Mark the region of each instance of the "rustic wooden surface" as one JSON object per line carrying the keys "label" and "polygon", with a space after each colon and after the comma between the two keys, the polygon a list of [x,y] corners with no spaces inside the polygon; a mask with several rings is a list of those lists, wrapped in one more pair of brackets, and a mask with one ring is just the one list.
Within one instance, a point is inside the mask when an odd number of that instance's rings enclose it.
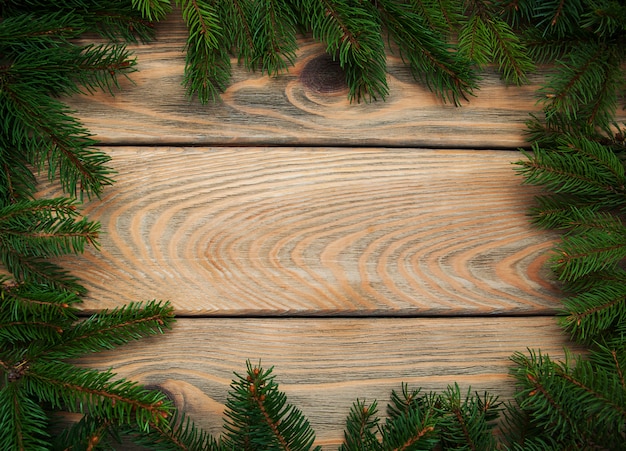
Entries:
{"label": "rustic wooden surface", "polygon": [[554,322],[560,295],[546,267],[547,253],[557,236],[531,227],[526,213],[537,191],[523,186],[511,163],[522,158],[515,148],[524,145],[524,124],[530,111],[538,111],[533,85],[517,88],[504,86],[493,72],[487,72],[476,98],[461,108],[444,105],[412,80],[397,58],[390,57],[390,95],[386,102],[352,105],[320,45],[303,36],[295,68],[274,79],[233,68],[233,82],[218,105],[201,105],[185,98],[182,86],[184,29],[178,20],[160,24],[157,43],[135,47],[140,69],[115,97],[103,95],[76,97],[68,101],[113,158],[117,183],[84,208],[90,218],[103,222],[102,249],[68,261],[66,266],[80,274],[90,291],[84,305],[86,313],[139,300],[169,299],[180,317],[170,334],[82,360],[85,365],[112,369],[119,374],[163,389],[203,427],[218,433],[226,392],[234,371],[244,372],[246,359],[275,367],[275,374],[292,401],[310,417],[320,444],[331,450],[341,442],[344,418],[355,398],[378,399],[383,407],[391,391],[403,382],[438,391],[453,383],[510,398],[515,388],[507,374],[511,353],[537,347],[558,359],[568,341]]}
{"label": "rustic wooden surface", "polygon": [[103,224],[102,248],[77,259],[72,257],[66,266],[80,272],[89,290],[85,309],[110,308],[120,304],[120,292],[127,299],[140,299],[148,295],[172,300],[180,315],[422,315],[553,314],[558,306],[556,289],[548,282],[545,262],[555,235],[529,227],[527,213],[534,190],[522,188],[511,163],[522,158],[517,151],[494,151],[350,148],[263,148],[255,147],[187,148],[106,147],[118,172],[116,185],[108,189],[101,200],[88,204],[84,213]]}

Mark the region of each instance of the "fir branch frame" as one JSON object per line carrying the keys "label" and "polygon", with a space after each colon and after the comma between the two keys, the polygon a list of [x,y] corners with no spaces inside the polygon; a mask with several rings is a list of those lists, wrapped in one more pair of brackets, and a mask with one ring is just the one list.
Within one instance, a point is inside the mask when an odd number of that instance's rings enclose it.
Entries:
{"label": "fir branch frame", "polygon": [[[603,162],[614,157],[608,157],[603,153],[604,148],[608,148],[612,153],[622,151],[624,146],[623,139],[619,139],[620,134],[622,134],[621,130],[614,133],[607,133],[611,126],[609,121],[612,116],[611,111],[614,107],[614,102],[610,101],[606,102],[602,106],[598,103],[593,103],[590,113],[583,108],[577,109],[578,104],[582,104],[586,108],[591,98],[597,100],[595,96],[581,96],[574,105],[567,103],[561,104],[558,102],[564,98],[563,90],[559,89],[558,85],[548,85],[544,94],[546,99],[548,99],[548,105],[544,111],[546,112],[545,124],[532,123],[528,126],[537,133],[533,138],[537,145],[535,148],[535,155],[541,151],[544,147],[553,150],[551,147],[555,142],[548,142],[547,139],[554,139],[555,135],[565,132],[557,126],[562,122],[567,122],[570,124],[583,124],[586,126],[580,126],[580,130],[589,130],[591,125],[594,132],[591,136],[591,146],[592,150],[588,152],[588,147],[582,146],[570,146],[566,144],[564,147],[560,141],[555,143],[562,147],[557,147],[557,151],[565,155],[570,152],[572,147],[578,150],[585,149],[585,155],[591,156],[592,160]],[[513,357],[513,361],[520,364],[517,372],[513,373],[516,375],[521,386],[527,387],[520,391],[520,397],[525,394],[526,398],[521,398],[520,402],[526,413],[532,409],[539,412],[543,405],[536,408],[532,407],[530,401],[540,392],[546,395],[546,399],[550,399],[551,404],[555,402],[550,391],[550,387],[546,384],[541,383],[536,371],[538,367],[544,370],[549,378],[555,378],[568,383],[572,386],[585,389],[587,393],[600,393],[593,387],[583,387],[579,380],[573,374],[579,372],[588,374],[590,370],[585,368],[586,363],[578,363],[582,360],[577,360],[576,364],[571,365],[567,362],[564,364],[555,363],[546,358],[535,358],[535,356],[531,351],[531,358],[527,359],[517,355]],[[589,203],[589,197],[599,196],[599,198],[594,198],[595,202],[613,209],[621,205],[620,200],[615,198],[617,196],[623,196],[623,174],[614,169],[621,166],[621,162],[612,160],[612,172],[618,183],[605,183],[601,186],[607,186],[611,187],[610,194],[594,192],[580,192],[580,185],[575,185],[575,189],[567,185],[580,172],[575,168],[571,168],[567,178],[563,181],[557,180],[554,185],[549,185],[551,178],[541,178],[541,174],[533,171],[545,169],[549,167],[556,166],[562,164],[552,162],[548,164],[544,162],[538,162],[529,168],[527,162],[520,162],[520,166],[529,170],[525,174],[529,183],[536,183],[540,185],[545,185],[548,181],[548,187],[560,194],[564,193],[570,196],[580,196],[583,202]],[[201,433],[196,433],[192,424],[187,420],[181,419],[181,423],[171,423],[176,425],[185,424],[186,426],[175,429],[168,429],[167,423],[162,423],[160,419],[165,420],[170,414],[171,406],[163,407],[164,400],[156,395],[147,403],[148,410],[152,409],[157,412],[157,416],[151,415],[142,416],[136,423],[144,425],[144,432],[151,428],[157,431],[166,431],[166,435],[177,438],[190,437],[195,440],[199,437],[202,442],[206,444],[211,450],[213,446],[222,446]],[[450,412],[454,413],[456,417],[461,417],[461,405],[469,405],[480,406],[474,412],[470,418],[476,419],[476,415],[480,414],[483,424],[492,414],[491,408],[498,404],[492,399],[488,400],[485,394],[485,401],[479,401],[482,399],[479,395],[475,397],[469,394],[463,399],[457,387],[450,387],[442,399],[434,394],[429,394],[420,402],[427,403],[432,401],[437,405],[448,402],[450,403],[446,408],[436,407],[432,411],[439,410],[432,415],[440,414],[442,418],[446,417],[446,413]],[[597,347],[592,355],[592,359],[599,361],[610,361],[610,356],[614,356],[615,366],[618,370],[617,387],[624,387],[623,374],[620,370],[623,366],[620,356],[618,359],[615,349],[623,349],[623,341],[619,338],[623,335],[622,322],[617,323],[609,322],[609,328],[605,327],[600,338],[596,335],[589,336],[589,331],[581,337],[584,341],[592,344],[604,339],[605,348],[596,344]],[[251,387],[275,387],[272,383],[271,370],[264,370],[260,366],[253,366],[248,363],[247,374],[244,376],[239,376],[232,384],[236,391],[241,383],[245,394],[252,393],[254,399],[258,404],[261,399],[256,392],[257,388],[253,391]],[[207,39],[207,27],[202,25],[202,17],[205,13],[210,16],[211,12],[202,11],[198,6],[198,2],[176,2],[187,8],[191,7],[192,11],[188,13],[187,18],[191,18],[195,13],[196,19],[201,21],[200,31],[190,33],[190,39],[188,49],[189,52],[194,45],[198,48],[206,48],[212,51],[203,53],[205,59],[212,52],[216,53],[215,40]],[[624,259],[624,255],[620,254],[605,263],[579,271],[573,271],[572,274],[563,276],[564,280],[569,284],[570,289],[580,288],[575,284],[591,283],[587,281],[580,282],[582,277],[591,274],[599,274],[603,280],[613,277],[621,281],[621,273],[616,274],[608,271]],[[133,6],[143,12],[143,19],[133,19],[132,24],[142,24],[146,25],[145,33],[149,33],[150,26],[145,22],[145,18],[160,17],[167,11],[169,2],[158,0],[149,3],[134,1]],[[4,360],[1,365],[6,371],[7,376],[12,383],[26,377],[31,372],[36,373],[36,367],[34,368],[24,360],[17,360],[17,364],[9,368]],[[150,316],[151,329],[145,334],[160,333],[170,324],[171,316],[167,311],[167,306],[156,305],[157,309],[163,307],[158,314]],[[352,90],[350,95],[354,99],[358,100],[364,98],[367,100],[374,100],[378,97],[384,98],[385,91],[383,87],[376,87],[368,82],[363,85],[364,87],[362,92],[358,87]],[[359,414],[362,416],[360,424],[370,424],[371,416],[375,410],[375,406],[368,406],[359,405],[357,400],[355,415],[357,418]],[[110,76],[116,76],[123,73],[133,66],[131,62],[126,63],[127,59],[126,55],[123,59],[107,66],[107,70],[113,72]],[[434,426],[427,425],[419,429],[419,437],[415,437],[409,438],[401,445],[407,448],[413,445],[434,431]],[[99,182],[90,184],[86,183],[82,185],[89,185],[87,194],[96,195],[99,193],[98,188],[111,182],[109,178],[109,173],[105,169],[104,176]],[[567,266],[564,269],[562,259],[572,255],[570,251],[564,248],[555,250],[560,254],[562,260],[555,260],[555,269],[563,274],[569,274]],[[388,440],[395,440],[401,435],[401,431],[389,433],[395,426],[390,423],[388,423],[378,430],[382,434],[384,443],[385,437],[392,437]],[[430,86],[440,90],[440,94],[457,105],[459,98],[464,97],[463,93],[449,94],[439,86],[435,84]],[[188,92],[191,95],[198,92],[201,101],[207,101],[208,97],[200,92],[193,84],[194,82],[193,75],[188,75],[186,79],[190,87]],[[561,219],[561,223],[565,228],[571,229],[569,237],[581,232],[578,225],[572,226],[572,219]],[[344,68],[350,69],[350,59],[345,52],[342,57],[341,49],[329,44],[329,49],[339,50],[339,55],[340,61],[343,61]],[[545,424],[549,426],[555,423],[559,426],[566,424],[576,428],[575,421],[571,418],[566,421],[559,419],[553,419]],[[408,389],[403,388],[404,404],[411,405],[412,400],[417,398],[417,393],[408,394]],[[450,432],[450,438],[442,438],[443,434],[437,438],[444,441],[437,443],[449,443],[445,441],[450,439],[450,443],[445,446],[454,446],[454,439],[459,434]],[[77,188],[81,184],[66,183],[65,187],[69,193],[83,192]],[[99,79],[95,85],[87,85],[100,89],[104,86],[110,88],[110,81],[104,81],[110,79]],[[465,443],[473,443],[470,439],[468,425],[460,427],[463,431],[461,434],[464,438]],[[619,438],[623,438],[624,430],[619,428],[616,430],[611,429],[607,434]],[[550,438],[557,440],[571,439],[567,436],[567,429],[563,429],[560,434]],[[397,393],[392,393],[392,405],[399,409],[401,403]],[[75,245],[70,246],[65,250],[71,252],[81,251],[82,242]],[[36,424],[42,420],[34,417],[32,418],[34,430],[43,435],[45,435]],[[97,430],[103,431],[112,424],[108,420],[103,423],[97,424]],[[263,71],[270,74],[280,72],[280,70],[275,70],[271,67],[261,65]],[[590,238],[589,230],[585,229],[580,236],[586,244]],[[309,431],[304,428],[306,438],[300,438],[306,445],[311,443]],[[76,128],[73,134],[80,135],[87,137],[88,135],[81,128]],[[58,402],[64,395],[59,394],[49,397],[52,402]],[[54,255],[55,250],[54,249],[42,253],[44,258]],[[55,327],[51,324],[39,324],[32,322],[33,325],[41,325],[54,331]],[[275,434],[278,426],[276,422],[270,422],[270,428]],[[544,24],[547,16],[535,18],[539,25]],[[601,91],[605,92],[610,83],[601,83]],[[83,433],[82,439],[91,440],[98,435],[89,435],[88,433],[86,438]],[[11,290],[15,290],[12,286],[6,285],[5,293],[10,294]],[[47,340],[55,340],[55,335],[49,336],[44,333],[43,337]],[[557,20],[561,15],[558,9],[554,14],[553,21]],[[115,403],[111,402],[111,408],[122,398],[113,396]],[[41,129],[49,135],[52,135],[50,127]],[[610,350],[608,359],[601,351],[608,349]],[[580,437],[575,437],[576,440],[585,439],[585,433],[581,432]],[[601,109],[607,110],[608,114],[596,114]],[[371,436],[366,439],[375,447],[377,442],[371,441]],[[66,180],[70,181],[75,179],[75,176],[68,175]],[[72,289],[79,292],[80,288],[79,285],[74,285]],[[606,335],[606,329],[614,329],[612,334]],[[88,239],[92,244],[95,243],[95,235]],[[60,146],[61,153],[70,154],[65,150],[63,146]],[[25,137],[33,132],[23,132],[20,136]],[[577,139],[587,139],[589,136],[576,136]],[[586,443],[584,442],[574,441],[577,446]],[[209,66],[205,65],[203,66],[205,75]],[[86,141],[88,149],[93,143],[90,141]],[[117,417],[128,415],[127,413],[118,413]],[[28,252],[34,252],[35,247],[31,246]],[[55,145],[63,144],[60,140],[56,140]],[[197,38],[201,38],[200,41],[204,40],[204,44],[198,43]],[[91,394],[100,393],[95,389],[90,392]],[[524,71],[513,70],[519,75]],[[542,130],[542,136],[538,135],[537,130]],[[11,326],[18,325],[14,320],[13,324],[7,323]],[[625,315],[619,312],[618,317],[621,318]],[[63,320],[72,320],[71,315]],[[544,10],[552,14],[547,6]],[[596,438],[592,438],[586,442],[593,442]],[[234,407],[231,411],[236,412],[238,407]],[[119,32],[122,36],[124,33],[123,28]],[[296,414],[297,423],[301,418]],[[623,249],[623,245],[619,244],[619,250]],[[53,170],[50,177],[54,177],[55,173]],[[282,407],[278,409],[279,415],[282,411]],[[589,223],[584,223],[585,228],[589,226]],[[403,422],[405,417],[398,416]],[[78,301],[71,301],[68,306],[74,303]],[[54,301],[43,301],[50,304]],[[359,66],[358,62],[352,62],[357,66]],[[108,387],[109,391],[116,387]],[[528,371],[523,371],[524,365]],[[62,404],[71,404],[71,402],[65,402]],[[193,59],[193,55],[191,66],[194,66]],[[31,161],[38,162],[36,158]],[[27,187],[28,183],[22,182]],[[562,33],[561,28],[557,32]],[[605,70],[603,74],[609,74]],[[621,88],[621,84],[615,84]],[[272,398],[275,396],[281,396],[272,394]],[[238,429],[234,425],[232,429]],[[38,446],[35,440],[34,446]],[[290,51],[286,50],[287,56]],[[28,401],[24,400],[25,406]],[[410,413],[415,411],[409,409]],[[25,280],[31,277],[24,277]],[[100,375],[106,378],[107,375]],[[378,70],[380,72],[381,63]],[[564,162],[563,166],[568,166]],[[38,253],[37,257],[42,257]],[[142,306],[139,310],[144,310]],[[527,363],[532,361],[532,365]],[[606,421],[606,416],[602,418]],[[284,443],[286,439],[282,437]],[[469,13],[466,9],[465,14]],[[570,133],[569,128],[566,132]],[[90,153],[94,150],[89,149]],[[72,87],[67,89],[76,89]],[[5,2],[4,6],[9,3]],[[532,66],[528,65],[527,69]],[[15,196],[12,192],[10,195]],[[547,437],[545,440],[550,441]],[[54,167],[54,163],[50,166]],[[9,213],[7,217],[11,217]],[[576,242],[572,245],[576,246]],[[56,333],[60,333],[58,329]],[[344,14],[349,14],[345,11]],[[205,82],[208,79],[204,78]],[[580,217],[575,218],[580,220]],[[478,4],[481,2],[474,2]],[[91,173],[93,171],[86,171]],[[65,384],[64,381],[61,385]],[[620,164],[620,166],[615,165]]]}

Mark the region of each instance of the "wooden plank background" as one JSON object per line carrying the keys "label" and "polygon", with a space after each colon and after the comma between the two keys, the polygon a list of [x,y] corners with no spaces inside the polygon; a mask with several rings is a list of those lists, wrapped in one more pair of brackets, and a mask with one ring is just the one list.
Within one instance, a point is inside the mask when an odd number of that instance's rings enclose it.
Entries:
{"label": "wooden plank background", "polygon": [[[184,26],[176,18],[158,25],[156,43],[135,47],[139,70],[114,98],[104,94],[67,99],[113,159],[117,182],[99,199],[85,204],[86,215],[103,223],[102,248],[67,260],[67,267],[79,274],[90,291],[84,305],[85,313],[142,300],[169,299],[179,318],[172,332],[82,360],[88,366],[112,369],[119,374],[164,390],[203,427],[218,434],[227,391],[234,371],[244,372],[246,359],[275,367],[276,378],[291,400],[308,415],[324,448],[333,450],[341,441],[345,417],[356,398],[384,401],[403,381],[426,390],[441,390],[453,383],[510,398],[515,388],[507,374],[510,354],[536,347],[558,359],[568,341],[554,322],[560,295],[546,267],[547,254],[558,236],[532,228],[526,214],[537,191],[522,185],[511,164],[522,158],[516,148],[525,145],[523,128],[529,112],[539,110],[534,93],[540,73],[528,87],[506,87],[494,72],[487,70],[476,97],[460,108],[442,104],[434,95],[415,83],[396,57],[389,57],[390,96],[385,102],[350,104],[335,65],[324,56],[322,46],[303,36],[295,68],[273,79],[234,66],[232,83],[218,105],[203,105],[186,99],[181,84],[184,61]],[[56,194],[55,187],[43,187],[44,194]]]}

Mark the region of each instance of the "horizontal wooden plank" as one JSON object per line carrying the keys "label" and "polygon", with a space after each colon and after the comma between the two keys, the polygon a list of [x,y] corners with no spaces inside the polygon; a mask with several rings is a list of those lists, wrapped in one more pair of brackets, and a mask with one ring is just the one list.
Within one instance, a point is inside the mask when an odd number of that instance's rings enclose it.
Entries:
{"label": "horizontal wooden plank", "polygon": [[561,359],[566,340],[556,325],[554,318],[536,317],[532,318],[441,318],[299,319],[180,319],[167,334],[133,343],[114,351],[93,355],[80,361],[87,366],[104,369],[110,368],[119,375],[163,390],[200,426],[218,435],[221,431],[223,409],[233,372],[244,373],[246,360],[268,367],[273,366],[276,380],[291,402],[299,407],[309,419],[317,434],[317,443],[334,450],[342,439],[342,433],[349,408],[356,399],[377,400],[383,412],[392,389],[399,390],[403,382],[414,388],[422,387],[424,391],[441,391],[456,381],[463,390],[487,391],[509,400],[514,392],[514,381],[507,375],[511,364],[509,357],[516,351],[527,353],[526,348],[540,349],[555,359]]}
{"label": "horizontal wooden plank", "polygon": [[495,71],[488,69],[483,73],[479,92],[460,108],[442,102],[424,86],[415,82],[398,55],[388,54],[388,81],[390,93],[386,100],[367,104],[350,104],[340,70],[325,54],[323,45],[303,36],[294,66],[286,73],[272,78],[260,73],[250,73],[232,60],[233,71],[232,81],[219,104],[203,105],[188,99],[182,86],[186,30],[178,15],[172,15],[170,20],[157,25],[157,40],[151,44],[131,47],[137,56],[139,72],[131,75],[133,83],[122,82],[123,89],[113,98],[106,94],[75,97],[68,100],[85,124],[103,143],[195,145],[237,144],[298,145],[357,145],[478,148],[515,148],[525,145],[524,130],[530,112],[540,111],[535,92],[546,71],[533,75],[530,84],[520,87],[505,85]]}
{"label": "horizontal wooden plank", "polygon": [[511,163],[522,158],[518,152],[356,148],[127,148],[108,148],[118,173],[116,185],[107,189],[103,198],[86,205],[86,215],[103,223],[102,252],[89,252],[79,259],[72,257],[65,265],[81,276],[89,290],[85,310],[114,307],[132,300],[171,299],[180,315],[441,315],[552,314],[559,305],[544,262],[556,236],[532,227],[526,214],[536,190],[521,186],[522,177],[516,176]]}

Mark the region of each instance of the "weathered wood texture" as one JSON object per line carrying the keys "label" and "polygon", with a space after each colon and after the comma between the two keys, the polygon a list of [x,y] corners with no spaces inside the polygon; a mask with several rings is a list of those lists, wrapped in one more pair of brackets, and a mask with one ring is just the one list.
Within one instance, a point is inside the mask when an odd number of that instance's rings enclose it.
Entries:
{"label": "weathered wood texture", "polygon": [[249,358],[254,365],[260,361],[265,368],[273,366],[276,380],[291,402],[298,406],[309,419],[317,435],[317,443],[328,449],[338,449],[350,405],[357,400],[378,401],[382,415],[392,390],[401,390],[401,383],[426,391],[440,391],[457,382],[464,393],[470,388],[482,394],[485,390],[509,400],[514,391],[514,379],[508,375],[511,355],[516,351],[527,352],[525,347],[541,349],[555,359],[562,358],[564,338],[551,317],[518,318],[453,318],[283,319],[180,319],[173,333],[129,345],[122,350],[104,353],[82,361],[90,367],[112,369],[119,374],[160,389],[203,427],[215,434],[221,432],[223,408],[234,371],[245,375],[245,361]]}
{"label": "weathered wood texture", "polygon": [[190,102],[181,86],[184,64],[185,29],[180,20],[175,19],[157,25],[157,41],[151,44],[132,47],[137,57],[139,71],[131,75],[133,84],[127,81],[121,83],[124,89],[113,98],[106,94],[71,98],[68,103],[78,110],[85,124],[104,143],[144,144],[259,145],[345,145],[480,148],[514,148],[525,145],[523,130],[531,111],[539,111],[535,88],[542,75],[532,75],[533,83],[522,87],[506,86],[493,71],[487,70],[475,96],[461,108],[442,102],[426,88],[416,83],[398,56],[388,55],[388,65],[390,94],[384,102],[350,104],[345,86],[337,67],[325,57],[324,46],[306,37],[302,37],[295,65],[286,73],[273,78],[261,73],[250,73],[232,61],[233,72],[232,81],[219,104],[201,105],[197,102]]}
{"label": "weathered wood texture", "polygon": [[103,222],[102,249],[67,261],[67,267],[79,274],[90,291],[84,305],[87,312],[155,298],[171,300],[181,318],[170,334],[82,360],[85,365],[113,369],[121,375],[165,389],[192,417],[215,433],[233,371],[244,372],[246,359],[276,366],[276,376],[293,401],[311,418],[320,442],[331,448],[340,441],[345,415],[356,397],[384,401],[402,381],[438,391],[453,383],[510,397],[514,389],[507,373],[511,353],[537,347],[559,358],[567,341],[552,318],[559,306],[559,295],[544,264],[556,235],[532,228],[526,215],[536,191],[522,185],[511,164],[523,157],[513,149],[525,145],[523,130],[529,111],[538,111],[534,86],[505,87],[494,73],[487,72],[475,99],[461,108],[443,104],[413,80],[397,58],[389,57],[390,96],[385,103],[348,104],[345,87],[335,79],[337,68],[322,57],[324,47],[303,37],[295,66],[288,73],[272,79],[234,67],[232,83],[220,104],[203,106],[186,99],[181,84],[184,61],[184,29],[177,19],[159,25],[157,43],[136,47],[139,70],[113,99],[105,94],[72,98],[69,102],[113,157],[117,183],[85,208],[90,218]]}
{"label": "weathered wood texture", "polygon": [[85,213],[103,224],[102,250],[68,262],[81,276],[89,289],[86,309],[113,307],[124,301],[156,297],[171,299],[180,315],[429,315],[552,314],[558,306],[544,263],[555,236],[530,227],[527,214],[534,190],[521,187],[522,178],[514,174],[512,162],[522,158],[518,152],[343,148],[107,148],[118,171],[117,182],[100,200],[89,204]]}

